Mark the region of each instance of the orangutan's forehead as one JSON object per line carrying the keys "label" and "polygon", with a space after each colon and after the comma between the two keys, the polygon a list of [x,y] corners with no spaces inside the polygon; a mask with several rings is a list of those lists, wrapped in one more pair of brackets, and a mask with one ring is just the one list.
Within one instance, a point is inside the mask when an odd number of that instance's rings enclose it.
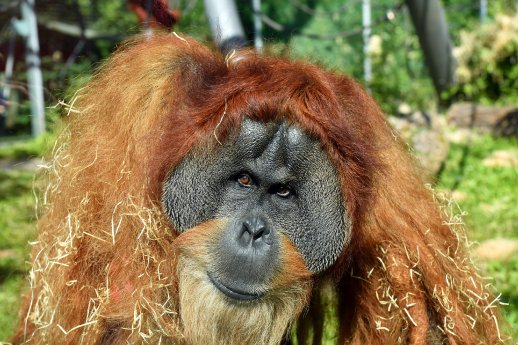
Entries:
{"label": "orangutan's forehead", "polygon": [[284,120],[266,123],[255,121],[245,118],[242,123],[239,134],[235,142],[231,142],[232,150],[237,151],[236,155],[244,159],[256,159],[260,157],[271,164],[284,164],[291,169],[297,169],[318,157],[325,159],[326,154],[322,149],[320,143],[314,138],[310,136],[302,129],[296,125],[289,124]]}

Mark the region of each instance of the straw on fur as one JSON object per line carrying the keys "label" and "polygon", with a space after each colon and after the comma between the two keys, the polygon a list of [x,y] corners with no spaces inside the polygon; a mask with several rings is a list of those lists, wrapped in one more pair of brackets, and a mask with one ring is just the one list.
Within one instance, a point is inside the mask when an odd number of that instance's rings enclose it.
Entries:
{"label": "straw on fur", "polygon": [[[326,72],[312,65],[238,52],[226,60],[193,40],[172,35],[156,34],[152,38],[140,37],[121,48],[73,103],[78,112],[71,112],[67,126],[48,171],[49,182],[43,196],[44,209],[39,224],[39,235],[34,247],[28,297],[14,343],[101,344],[130,342],[181,344],[186,341],[214,343],[227,335],[229,343],[249,342],[269,344],[287,334],[292,323],[300,320],[299,344],[320,343],[324,334],[322,320],[330,301],[338,316],[336,344],[494,344],[505,341],[496,302],[469,260],[461,228],[438,208],[431,191],[425,188],[411,158],[397,139],[374,101],[351,79]],[[347,212],[352,220],[352,238],[337,263],[326,274],[309,279],[303,263],[286,243],[286,280],[296,282],[293,289],[285,287],[258,308],[245,309],[259,320],[260,328],[253,334],[245,334],[250,326],[226,330],[222,327],[247,313],[227,303],[201,278],[199,265],[203,260],[203,241],[192,232],[181,241],[161,210],[160,201],[162,181],[184,156],[204,140],[218,146],[213,134],[216,128],[219,142],[235,131],[244,115],[263,122],[285,118],[319,139],[339,173]],[[209,299],[205,305],[195,299],[201,296]],[[181,244],[191,237],[191,246]],[[218,232],[216,222],[209,230]],[[306,313],[299,314],[306,304]]]}

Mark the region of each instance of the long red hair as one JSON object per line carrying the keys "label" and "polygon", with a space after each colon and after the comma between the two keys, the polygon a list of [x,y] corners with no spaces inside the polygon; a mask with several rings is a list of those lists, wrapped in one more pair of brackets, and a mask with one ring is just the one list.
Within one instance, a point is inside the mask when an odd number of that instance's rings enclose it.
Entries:
{"label": "long red hair", "polygon": [[434,195],[423,183],[413,161],[372,98],[352,79],[324,71],[313,65],[241,52],[224,58],[191,39],[157,33],[152,38],[140,37],[122,47],[80,94],[74,106],[79,113],[70,116],[61,146],[57,146],[54,163],[49,169],[50,180],[43,199],[46,208],[39,223],[39,237],[33,252],[32,288],[17,336],[18,341],[51,339],[65,343],[94,343],[116,339],[125,328],[126,338],[136,342],[143,333],[154,339],[178,341],[181,337],[175,311],[175,273],[171,250],[177,235],[161,211],[160,197],[165,176],[201,141],[211,137],[215,145],[236,129],[244,116],[266,122],[285,118],[319,139],[338,171],[347,213],[352,220],[352,239],[335,265],[325,274],[316,277],[311,301],[299,322],[298,343],[321,343],[324,327],[322,316],[334,311],[330,324],[337,325],[337,344],[426,344],[446,341],[450,344],[498,343],[504,338],[499,331],[499,314],[494,301],[469,259],[461,229],[453,225],[434,200]]}

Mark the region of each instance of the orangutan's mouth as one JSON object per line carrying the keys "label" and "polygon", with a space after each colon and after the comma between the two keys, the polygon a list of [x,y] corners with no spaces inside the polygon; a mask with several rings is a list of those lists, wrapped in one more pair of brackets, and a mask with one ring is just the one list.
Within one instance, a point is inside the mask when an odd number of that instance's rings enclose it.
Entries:
{"label": "orangutan's mouth", "polygon": [[227,286],[218,280],[214,278],[211,274],[207,272],[209,279],[214,286],[224,294],[229,297],[233,299],[244,301],[249,301],[256,300],[264,296],[264,293],[257,293],[249,292],[241,290],[235,288],[231,288]]}

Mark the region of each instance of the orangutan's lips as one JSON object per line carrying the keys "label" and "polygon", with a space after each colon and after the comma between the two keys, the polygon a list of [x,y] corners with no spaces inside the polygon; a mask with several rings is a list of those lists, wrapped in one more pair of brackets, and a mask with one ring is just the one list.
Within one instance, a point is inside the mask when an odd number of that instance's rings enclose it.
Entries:
{"label": "orangutan's lips", "polygon": [[253,293],[235,289],[236,288],[231,288],[225,285],[221,282],[214,278],[211,274],[207,272],[207,274],[212,284],[225,295],[231,298],[243,301],[247,301],[256,300],[264,296],[264,293]]}

